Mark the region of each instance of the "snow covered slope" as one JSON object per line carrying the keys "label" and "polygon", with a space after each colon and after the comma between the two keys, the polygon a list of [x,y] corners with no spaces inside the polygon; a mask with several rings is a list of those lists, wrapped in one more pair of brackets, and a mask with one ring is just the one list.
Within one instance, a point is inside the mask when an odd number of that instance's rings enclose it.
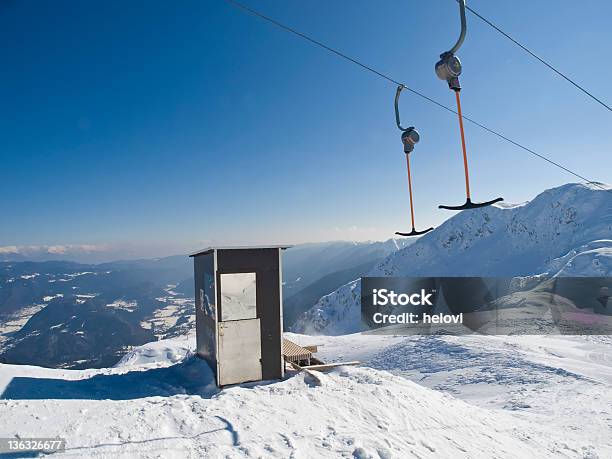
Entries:
{"label": "snow covered slope", "polygon": [[337,336],[314,336],[288,334],[287,338],[304,345],[319,344],[318,356],[326,361],[343,361],[358,360],[370,367],[390,372],[416,382],[421,385],[450,394],[475,406],[505,413],[546,426],[547,431],[563,434],[564,443],[559,445],[559,455],[584,458],[597,458],[612,457],[612,336],[416,336],[412,337],[385,335],[356,334]]}
{"label": "snow covered slope", "polygon": [[[400,374],[393,374],[385,369],[361,368],[341,368],[331,373],[314,377],[305,373],[289,376],[285,381],[237,386],[218,391],[212,385],[212,374],[204,362],[190,354],[175,362],[175,357],[194,347],[192,338],[146,345],[134,351],[115,368],[90,370],[61,370],[0,364],[0,432],[7,437],[21,436],[66,437],[68,457],[162,457],[166,458],[237,457],[293,457],[297,458],[336,457],[372,458],[441,457],[500,458],[533,457],[605,457],[607,446],[592,444],[591,437],[569,441],[557,426],[505,411],[472,405],[450,395],[418,385]],[[385,355],[385,346],[370,348],[372,344],[391,344],[392,337],[357,336],[348,337],[359,348]],[[388,363],[394,360],[394,347],[389,347],[389,359],[376,359]]]}
{"label": "snow covered slope", "polygon": [[[377,276],[523,276],[539,274],[577,276],[606,276],[612,274],[612,188],[604,190],[594,185],[567,184],[544,192],[531,201],[520,205],[499,204],[492,206],[458,213],[433,231],[421,237],[412,245],[396,252],[384,259],[369,275]],[[298,320],[293,328],[297,332],[314,334],[342,334],[359,330],[359,314],[360,284],[357,280],[320,299],[318,303]]]}

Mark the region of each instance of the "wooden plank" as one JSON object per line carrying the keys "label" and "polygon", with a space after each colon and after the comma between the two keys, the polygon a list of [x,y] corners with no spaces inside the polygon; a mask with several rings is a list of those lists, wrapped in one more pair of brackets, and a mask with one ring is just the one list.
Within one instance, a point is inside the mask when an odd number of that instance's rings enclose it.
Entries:
{"label": "wooden plank", "polygon": [[351,361],[349,362],[343,362],[324,364],[316,365],[312,365],[300,367],[301,369],[306,370],[326,371],[327,370],[342,366],[356,366],[362,363],[358,361]]}

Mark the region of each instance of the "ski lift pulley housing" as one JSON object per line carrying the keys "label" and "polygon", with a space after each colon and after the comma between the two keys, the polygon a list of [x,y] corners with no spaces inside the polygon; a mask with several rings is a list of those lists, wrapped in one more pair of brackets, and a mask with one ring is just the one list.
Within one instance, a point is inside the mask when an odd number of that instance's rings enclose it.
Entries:
{"label": "ski lift pulley housing", "polygon": [[437,62],[435,66],[435,72],[439,79],[447,81],[450,88],[454,90],[460,90],[459,77],[462,71],[462,66],[458,57],[450,52],[446,52],[440,55],[441,60]]}
{"label": "ski lift pulley housing", "polygon": [[411,153],[414,149],[415,144],[419,142],[420,136],[417,130],[413,127],[409,127],[401,133],[401,138],[404,148],[404,152],[407,154]]}

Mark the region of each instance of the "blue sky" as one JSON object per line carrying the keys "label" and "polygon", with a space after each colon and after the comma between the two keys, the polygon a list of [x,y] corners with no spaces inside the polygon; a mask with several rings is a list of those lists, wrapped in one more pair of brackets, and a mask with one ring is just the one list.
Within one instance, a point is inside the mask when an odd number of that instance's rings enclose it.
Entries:
{"label": "blue sky", "polygon": [[[393,113],[394,86],[219,0],[169,2],[165,1],[10,1],[0,4],[0,137],[1,141],[0,246],[79,244],[139,248],[138,255],[170,253],[213,241],[227,243],[297,242],[336,239],[385,239],[398,230],[409,230],[405,164]],[[459,54],[464,66],[462,100],[466,114],[597,181],[611,182],[612,115],[468,13],[468,36]],[[346,52],[452,107],[453,95],[432,69],[440,53],[453,45],[458,33],[458,7],[453,0],[299,2],[243,0],[248,5]],[[473,0],[469,4],[608,102],[612,65],[605,48],[612,42],[612,4],[604,0],[581,2],[537,1],[491,2]],[[455,116],[407,93],[401,97],[405,123],[417,126],[422,136],[413,158],[415,200],[419,228],[438,224],[453,214],[437,209],[437,204],[459,204],[464,198],[459,136]],[[474,200],[504,196],[509,203],[529,200],[541,190],[575,180],[565,173],[467,123],[467,137]]]}

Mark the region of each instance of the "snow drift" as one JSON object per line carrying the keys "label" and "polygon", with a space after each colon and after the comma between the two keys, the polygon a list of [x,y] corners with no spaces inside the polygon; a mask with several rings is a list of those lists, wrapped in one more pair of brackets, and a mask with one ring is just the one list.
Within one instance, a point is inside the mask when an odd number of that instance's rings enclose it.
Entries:
{"label": "snow drift", "polygon": [[283,381],[237,386],[220,391],[211,386],[212,375],[205,362],[188,354],[176,363],[174,357],[185,352],[185,341],[167,341],[139,347],[116,368],[89,370],[59,370],[0,364],[0,430],[6,436],[67,437],[67,455],[77,457],[158,457],[162,450],[164,457],[353,457],[357,458],[428,457],[557,457],[564,444],[563,438],[534,421],[471,405],[446,394],[423,387],[400,376],[370,368],[341,368],[327,375],[298,374]]}

